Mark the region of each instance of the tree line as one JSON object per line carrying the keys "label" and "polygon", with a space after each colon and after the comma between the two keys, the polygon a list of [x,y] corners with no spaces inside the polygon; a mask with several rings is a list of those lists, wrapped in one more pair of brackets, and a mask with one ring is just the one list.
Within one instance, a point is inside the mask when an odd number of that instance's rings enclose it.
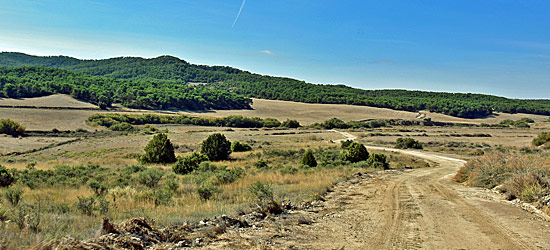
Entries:
{"label": "tree line", "polygon": [[44,96],[58,93],[70,95],[74,98],[95,104],[103,108],[110,107],[112,103],[119,103],[128,108],[162,109],[173,108],[196,110],[217,109],[249,109],[252,100],[243,96],[223,90],[219,90],[203,86],[192,86],[152,81],[143,81],[119,79],[86,75],[65,70],[31,66],[33,67],[0,67],[0,97],[19,98]]}
{"label": "tree line", "polygon": [[[289,78],[260,75],[225,66],[194,65],[175,57],[165,56],[149,59],[133,57],[123,57],[100,60],[82,60],[64,56],[42,57],[7,52],[0,54],[0,66],[35,66],[60,68],[88,75],[127,80],[133,80],[118,92],[112,94],[112,101],[118,101],[129,107],[144,107],[165,108],[178,104],[188,109],[211,108],[247,108],[251,101],[239,95],[257,98],[311,103],[342,104],[368,106],[415,112],[422,110],[446,114],[451,116],[467,118],[486,117],[496,112],[550,115],[550,100],[522,100],[479,94],[434,92],[399,90],[365,90],[353,88],[343,85],[325,85],[313,84]],[[191,82],[208,83],[208,85],[193,89],[186,85]],[[173,94],[174,90],[189,95]]]}

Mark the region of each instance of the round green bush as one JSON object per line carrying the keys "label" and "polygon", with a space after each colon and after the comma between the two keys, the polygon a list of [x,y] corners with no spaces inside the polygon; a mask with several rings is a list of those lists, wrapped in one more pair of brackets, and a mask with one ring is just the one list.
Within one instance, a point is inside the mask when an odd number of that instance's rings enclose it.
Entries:
{"label": "round green bush", "polygon": [[302,166],[303,165],[306,165],[310,167],[315,167],[317,166],[317,162],[313,154],[312,150],[308,150],[304,155],[301,161]]}
{"label": "round green bush", "polygon": [[231,152],[231,142],[228,141],[224,135],[219,133],[216,133],[209,136],[206,140],[202,142],[201,147],[201,153],[206,155],[210,161],[217,161],[224,160],[228,159]]}
{"label": "round green bush", "polygon": [[354,163],[367,160],[369,156],[369,153],[366,148],[363,144],[357,142],[353,142],[348,146],[343,158],[345,160]]}
{"label": "round green bush", "polygon": [[163,164],[176,162],[176,156],[175,158],[174,148],[170,140],[168,139],[166,134],[159,134],[155,135],[145,148],[145,154],[141,158],[142,163],[159,163]]}

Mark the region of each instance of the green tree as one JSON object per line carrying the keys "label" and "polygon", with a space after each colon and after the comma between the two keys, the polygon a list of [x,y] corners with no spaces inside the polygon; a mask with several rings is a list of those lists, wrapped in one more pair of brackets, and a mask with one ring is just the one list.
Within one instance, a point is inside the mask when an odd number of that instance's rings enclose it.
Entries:
{"label": "green tree", "polygon": [[13,176],[5,167],[0,165],[0,187],[6,187],[12,184],[15,180]]}
{"label": "green tree", "polygon": [[419,141],[412,138],[398,138],[396,141],[396,148],[401,149],[422,149],[423,147],[421,143]]}
{"label": "green tree", "polygon": [[155,135],[145,148],[145,154],[141,158],[142,163],[159,163],[163,164],[176,162],[176,159],[173,146],[170,140],[168,139],[166,134],[159,134]]}
{"label": "green tree", "polygon": [[343,159],[345,160],[353,163],[367,160],[369,156],[369,153],[366,148],[362,143],[354,142],[348,146],[346,151],[344,154]]}
{"label": "green tree", "polygon": [[292,128],[299,128],[301,126],[299,122],[296,120],[292,120],[288,119],[282,123],[281,126],[281,127]]}
{"label": "green tree", "polygon": [[23,135],[25,131],[25,127],[21,126],[19,123],[9,119],[4,119],[0,120],[0,134],[7,134],[15,137],[16,136]]}
{"label": "green tree", "polygon": [[242,143],[238,141],[234,141],[231,146],[232,153],[233,152],[243,152],[250,151],[252,149],[251,146],[245,143]]}
{"label": "green tree", "polygon": [[214,161],[227,160],[231,152],[231,142],[229,142],[223,134],[219,133],[215,133],[210,135],[206,140],[202,142],[201,147],[201,153],[206,155],[210,161]]}
{"label": "green tree", "polygon": [[190,155],[185,157],[178,157],[178,159],[176,163],[175,163],[173,167],[173,171],[177,174],[182,174],[184,175],[190,173],[199,168],[200,163],[207,161],[208,161],[208,157],[206,155],[195,152]]}
{"label": "green tree", "polygon": [[306,165],[310,167],[315,167],[317,166],[317,162],[313,154],[312,150],[308,150],[304,155],[301,161],[302,166],[303,165]]}
{"label": "green tree", "polygon": [[389,168],[389,162],[388,164],[386,155],[378,153],[372,153],[367,160],[367,165],[372,168],[376,168],[387,169]]}
{"label": "green tree", "polygon": [[540,146],[548,142],[550,142],[550,132],[541,132],[538,137],[533,140],[533,144],[537,146]]}

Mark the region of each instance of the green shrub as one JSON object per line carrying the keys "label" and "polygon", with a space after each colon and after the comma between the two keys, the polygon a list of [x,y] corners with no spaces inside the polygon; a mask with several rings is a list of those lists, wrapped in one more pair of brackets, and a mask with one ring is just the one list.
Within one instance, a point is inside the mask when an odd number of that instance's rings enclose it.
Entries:
{"label": "green shrub", "polygon": [[288,166],[280,170],[280,172],[282,175],[289,174],[296,174],[298,171],[298,169],[291,166]]}
{"label": "green shrub", "polygon": [[25,131],[25,127],[22,126],[18,123],[9,119],[1,119],[0,122],[0,134],[5,134],[10,135],[15,137],[17,136],[24,135]]}
{"label": "green shrub", "polygon": [[15,180],[13,176],[5,167],[0,165],[0,187],[6,187],[12,184]]}
{"label": "green shrub", "polygon": [[265,169],[269,168],[268,163],[266,161],[262,160],[259,160],[254,163],[254,166],[259,169]]}
{"label": "green shrub", "polygon": [[275,198],[272,186],[268,184],[260,182],[256,182],[249,187],[249,191],[252,196],[256,199],[257,206],[261,208],[263,212],[268,212],[274,214],[278,214],[284,211],[283,210],[279,203],[275,199]]}
{"label": "green shrub", "polygon": [[238,141],[234,141],[231,145],[231,148],[232,152],[244,152],[252,150],[252,147],[249,145],[245,143],[242,143]]}
{"label": "green shrub", "polygon": [[94,180],[89,183],[89,187],[93,190],[96,195],[97,196],[101,196],[105,194],[108,189],[107,188],[104,184],[101,183],[96,180]]}
{"label": "green shrub", "polygon": [[159,163],[163,164],[176,162],[176,158],[174,152],[174,148],[171,142],[167,137],[166,134],[159,134],[155,135],[145,148],[145,154],[141,158],[141,162],[146,163]]}
{"label": "green shrub", "polygon": [[214,195],[220,191],[218,187],[211,185],[203,185],[205,186],[198,187],[196,190],[196,191],[201,199],[207,201],[205,200],[209,200]]}
{"label": "green shrub", "polygon": [[185,157],[178,157],[177,161],[174,165],[172,169],[177,174],[184,174],[182,175],[188,174],[192,172],[197,169],[202,162],[208,161],[208,157],[206,155],[194,152],[190,155]]}
{"label": "green shrub", "polygon": [[201,147],[201,153],[206,155],[211,161],[217,161],[224,160],[228,159],[228,158],[231,153],[231,144],[224,135],[219,133],[216,133],[209,136],[206,140],[202,142]]}
{"label": "green shrub", "polygon": [[341,147],[342,149],[346,149],[354,142],[351,140],[344,140],[346,141],[341,141]]}
{"label": "green shrub", "polygon": [[313,154],[312,150],[308,150],[304,155],[301,161],[301,164],[304,165],[311,167],[315,167],[317,166],[317,162]]}
{"label": "green shrub", "polygon": [[17,206],[21,200],[23,194],[23,190],[19,187],[17,186],[14,186],[7,188],[4,193],[5,198],[9,201],[12,206]]}
{"label": "green shrub", "polygon": [[150,168],[146,170],[138,173],[136,177],[136,180],[141,184],[151,188],[157,186],[159,182],[162,178],[164,176],[164,172],[162,170]]}
{"label": "green shrub", "polygon": [[78,201],[75,204],[75,208],[82,213],[88,216],[94,216],[96,211],[100,214],[106,214],[109,212],[109,208],[110,204],[103,197],[99,197],[99,198],[91,196],[92,197],[78,197]]}
{"label": "green shrub", "polygon": [[281,127],[292,128],[297,128],[301,127],[300,123],[296,120],[292,120],[288,119],[282,123],[281,126]]}
{"label": "green shrub", "polygon": [[133,132],[137,130],[138,129],[134,126],[126,122],[121,122],[123,123],[118,123],[113,125],[109,127],[110,130],[115,131],[120,131]]}
{"label": "green shrub", "polygon": [[372,153],[367,160],[367,164],[370,168],[374,168],[387,169],[389,168],[389,163],[388,163],[386,155],[378,153]]}
{"label": "green shrub", "polygon": [[533,140],[533,144],[537,146],[540,146],[547,143],[548,142],[550,142],[550,132],[541,132],[538,137]]}
{"label": "green shrub", "polygon": [[363,144],[356,142],[352,142],[348,147],[346,151],[343,156],[343,160],[348,161],[354,163],[367,160],[369,156],[369,153],[366,148]]}
{"label": "green shrub", "polygon": [[401,149],[423,149],[423,146],[419,141],[412,138],[398,138],[396,142],[396,148]]}
{"label": "green shrub", "polygon": [[332,129],[337,128],[342,129],[349,128],[349,127],[343,120],[336,118],[332,118],[322,123],[321,126],[326,129]]}

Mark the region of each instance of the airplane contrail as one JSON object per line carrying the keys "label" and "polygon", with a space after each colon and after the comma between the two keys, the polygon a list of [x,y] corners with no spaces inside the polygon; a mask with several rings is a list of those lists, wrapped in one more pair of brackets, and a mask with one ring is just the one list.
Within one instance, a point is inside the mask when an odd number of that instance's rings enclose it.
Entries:
{"label": "airplane contrail", "polygon": [[235,25],[238,20],[238,18],[239,18],[244,7],[246,3],[246,0],[243,0],[243,2],[237,15],[232,26],[233,29]]}

